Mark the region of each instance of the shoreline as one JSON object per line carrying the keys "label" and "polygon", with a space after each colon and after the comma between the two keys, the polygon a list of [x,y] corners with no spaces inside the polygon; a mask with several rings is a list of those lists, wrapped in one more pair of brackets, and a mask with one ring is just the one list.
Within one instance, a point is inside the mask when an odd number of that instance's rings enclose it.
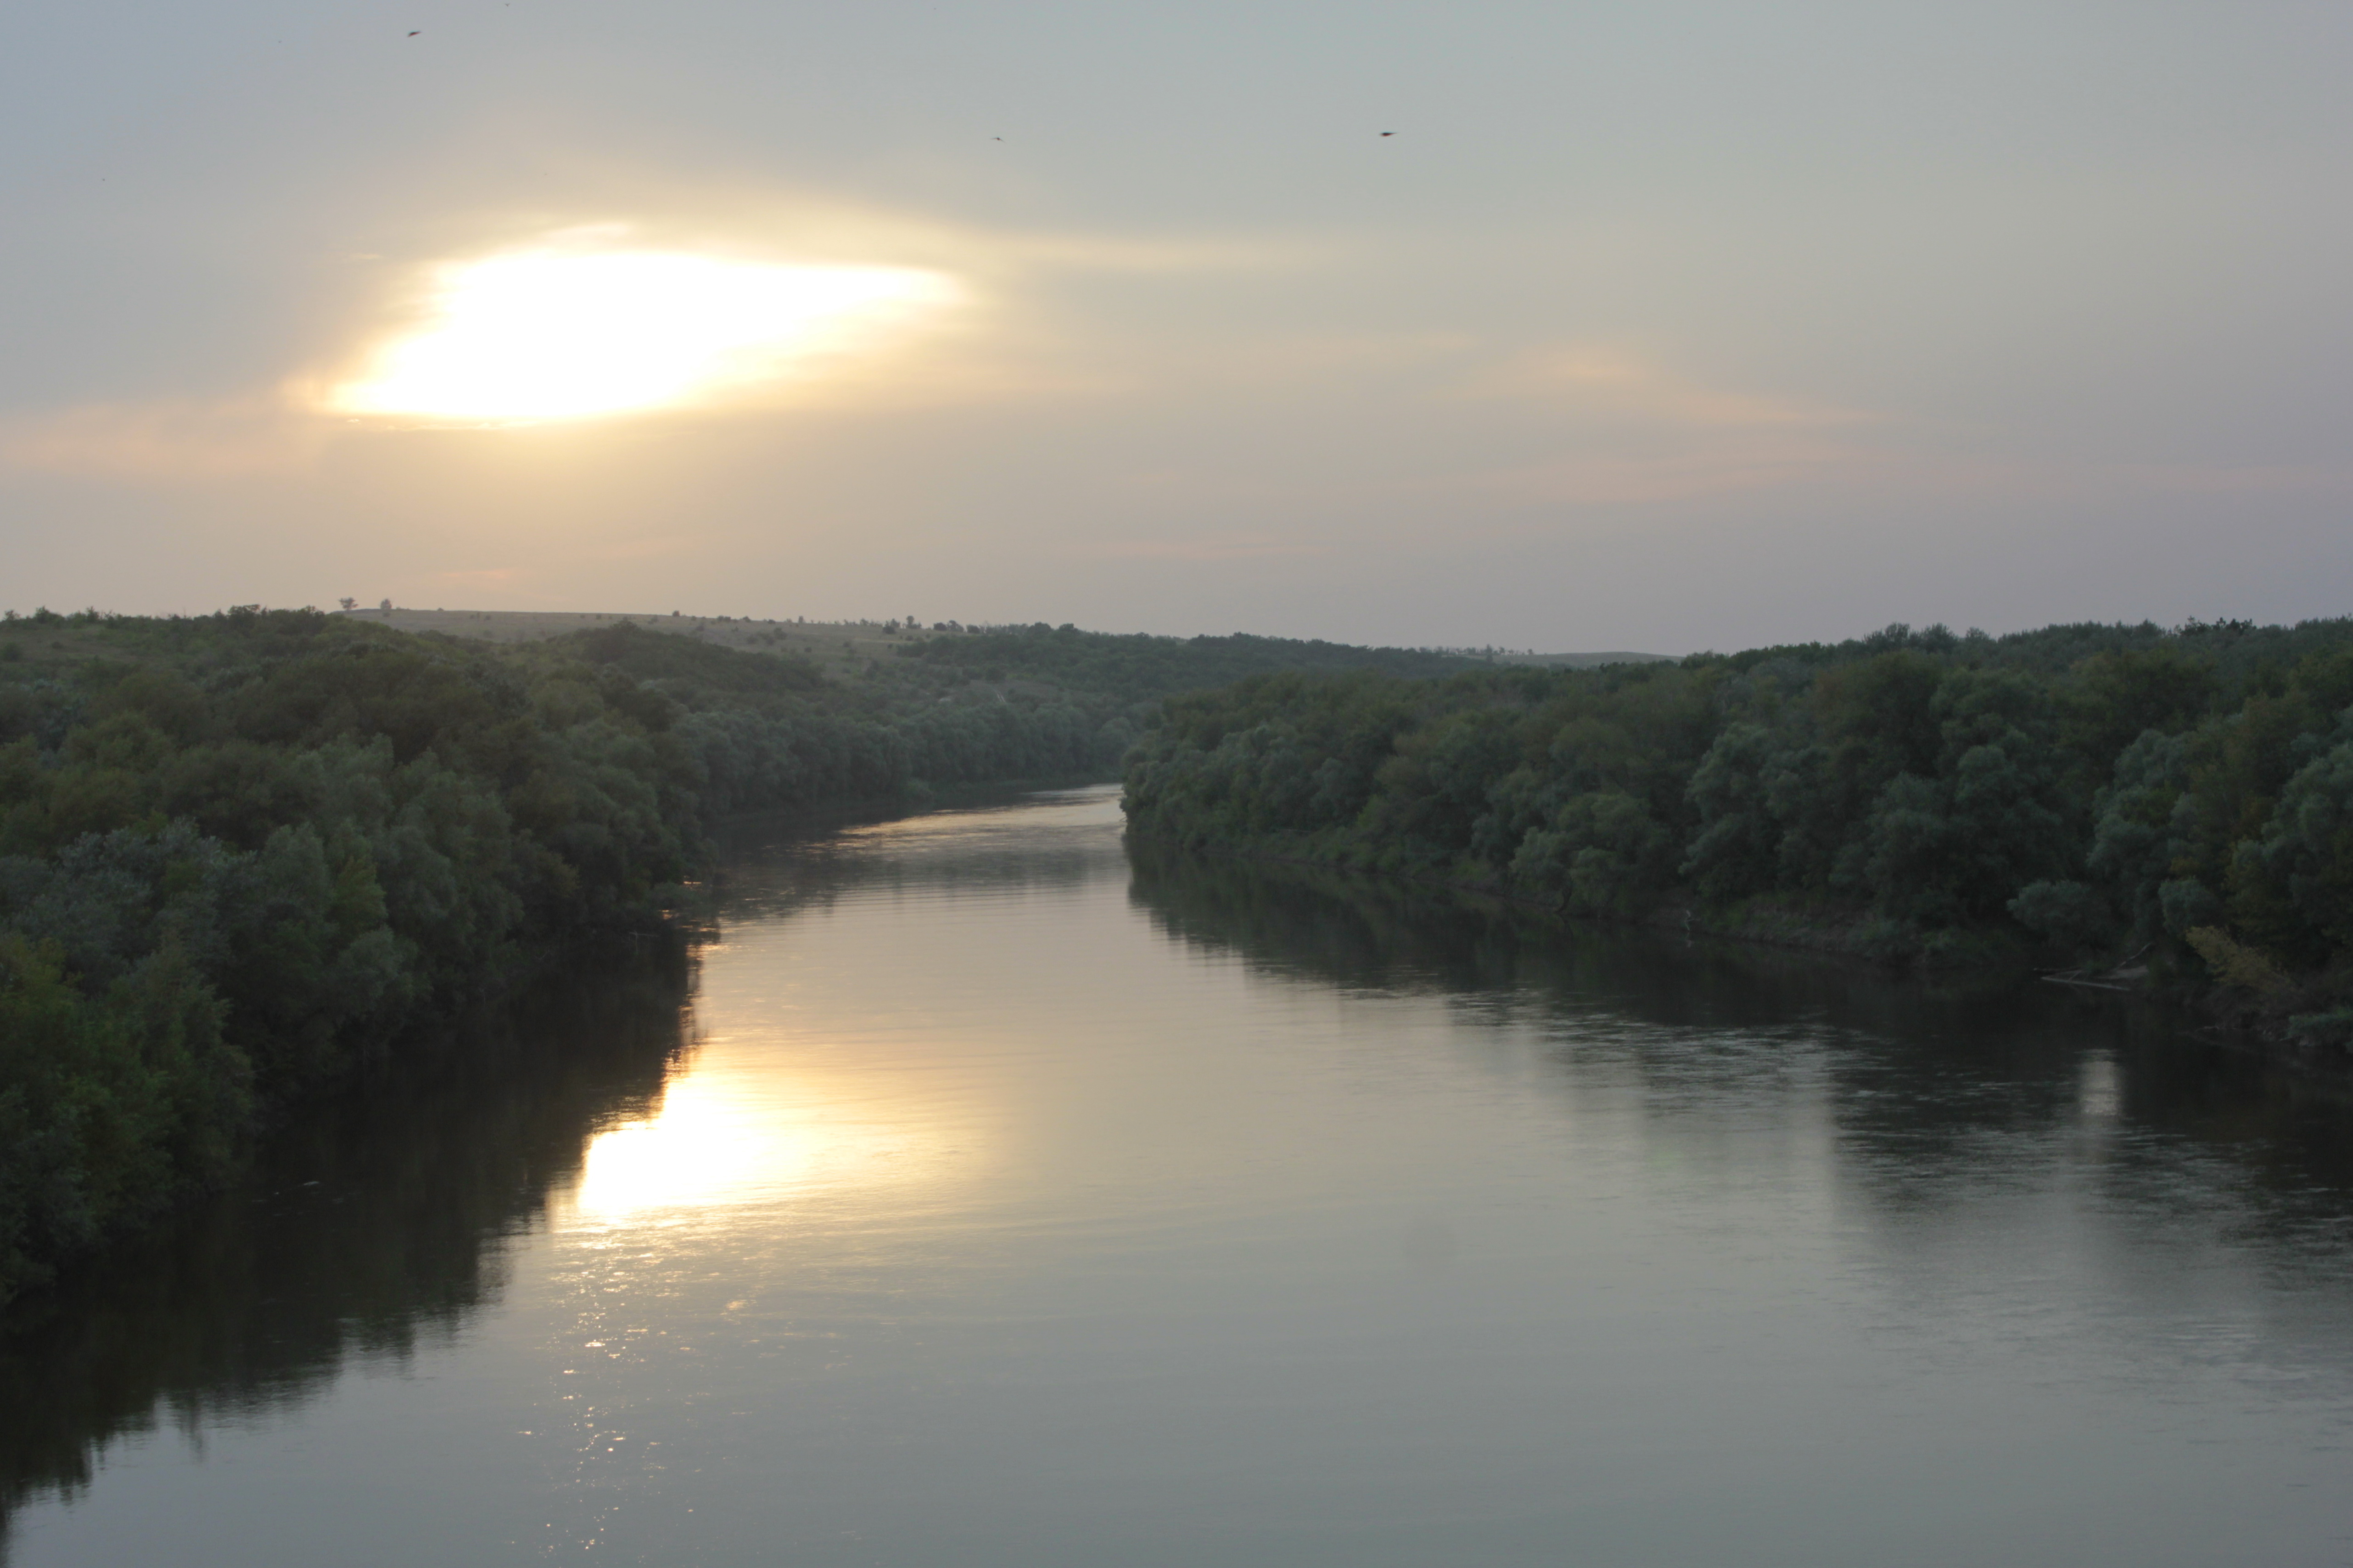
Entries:
{"label": "shoreline", "polygon": [[1919,981],[1973,973],[1998,979],[2005,970],[2011,984],[2058,984],[2089,1000],[2100,999],[2158,1008],[2177,1019],[2184,1032],[2212,1044],[2353,1092],[2353,1057],[2264,1026],[2245,1005],[2222,1011],[2214,1006],[2215,993],[2190,995],[2144,986],[2079,983],[2054,977],[2070,972],[2037,968],[2021,954],[1989,952],[1972,962],[1932,963],[1916,954],[1897,958],[1870,952],[1853,942],[1850,922],[1842,942],[1831,928],[1790,919],[1770,923],[1771,935],[1753,924],[1710,923],[1696,902],[1676,900],[1645,915],[1572,914],[1537,900],[1441,877],[1336,863],[1313,858],[1247,849],[1221,842],[1195,844],[1138,831],[1130,824],[1123,837],[1179,853],[1288,867],[1325,875],[1443,890],[1458,898],[1484,900],[1567,925],[1586,922],[1724,941],[1867,966],[1887,976]]}
{"label": "shoreline", "polygon": [[362,1089],[371,1078],[386,1072],[445,1070],[448,1043],[525,1000],[542,987],[560,984],[566,971],[612,959],[623,965],[662,962],[655,943],[673,950],[669,956],[691,963],[694,945],[712,936],[712,889],[724,883],[731,836],[767,824],[811,838],[858,826],[902,820],[934,811],[1008,801],[1041,791],[1116,783],[1112,779],[1050,779],[957,785],[915,797],[840,797],[803,805],[733,814],[701,825],[709,858],[699,882],[681,885],[688,898],[643,921],[580,928],[507,955],[504,963],[486,963],[463,992],[443,1006],[396,1025],[355,1027],[350,1051],[333,1071],[261,1108],[246,1150],[225,1183],[187,1187],[121,1228],[110,1231],[88,1246],[48,1259],[50,1278],[0,1300],[0,1340],[5,1340],[37,1319],[41,1300],[67,1280],[168,1228],[175,1220],[251,1174],[265,1144],[285,1133],[305,1112]]}

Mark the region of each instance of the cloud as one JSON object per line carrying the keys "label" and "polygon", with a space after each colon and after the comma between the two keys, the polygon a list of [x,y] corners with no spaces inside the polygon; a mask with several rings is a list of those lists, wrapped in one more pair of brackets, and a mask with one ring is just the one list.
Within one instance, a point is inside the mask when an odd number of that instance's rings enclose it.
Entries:
{"label": "cloud", "polygon": [[295,471],[311,465],[332,426],[290,411],[276,400],[249,397],[218,401],[171,400],[90,404],[0,424],[0,465],[29,470],[98,475],[159,482],[233,479]]}
{"label": "cloud", "polygon": [[722,400],[738,390],[821,375],[828,363],[860,355],[963,298],[961,289],[945,275],[908,268],[756,265],[689,253],[584,247],[575,242],[437,267],[427,321],[375,349],[364,376],[329,390],[327,409],[362,415],[500,420],[610,416]]}
{"label": "cloud", "polygon": [[1886,469],[1892,462],[1888,456],[1847,444],[1816,441],[1737,443],[1652,456],[1582,455],[1482,473],[1469,478],[1467,489],[1514,501],[1579,505],[1662,502],[1786,487],[1832,479],[1851,479]]}
{"label": "cloud", "polygon": [[1644,455],[1591,453],[1476,473],[1457,482],[1475,494],[1518,502],[1569,506],[1658,503],[1807,486],[1894,509],[1957,500],[2008,506],[2029,500],[2093,506],[2124,499],[2188,495],[2353,497],[2353,469],[2307,466],[2142,464],[1975,458],[1894,445],[1876,447],[1824,435],[1768,431]]}
{"label": "cloud", "polygon": [[2025,499],[2091,504],[2117,497],[2157,497],[2168,495],[2345,497],[2353,494],[2353,468],[2307,465],[2136,463],[1964,458],[1923,454],[1889,460],[1883,471],[1912,494],[2012,500]]}
{"label": "cloud", "polygon": [[[914,279],[957,310],[936,311],[923,333],[869,331],[860,342],[818,342],[796,358],[709,354],[722,373],[671,395],[669,406],[612,411],[649,418],[711,420],[809,410],[880,411],[996,404],[1042,397],[1099,397],[1137,390],[1134,370],[1109,363],[1004,293],[1004,282],[1021,273],[1057,269],[1175,270],[1261,264],[1261,250],[1218,242],[1093,240],[1082,236],[984,236],[908,220],[818,210],[794,226],[755,225],[726,242],[677,222],[570,224],[542,229],[521,247],[475,249],[476,258],[545,253],[642,260],[647,241],[704,245],[702,271],[724,278],[832,279],[824,267],[735,258],[781,255],[881,257],[867,271],[894,282]],[[354,377],[385,351],[434,329],[432,287],[465,263],[442,260],[388,269],[374,331],[362,320],[346,325],[340,343],[288,373],[279,385],[220,398],[181,397],[95,402],[0,420],[0,468],[164,483],[284,475],[313,467],[322,449],[363,424],[377,432],[490,430],[535,424],[531,398],[511,398],[520,417],[501,417],[492,397],[475,408],[452,393],[448,411],[396,408],[402,398],[355,396]],[[997,293],[966,288],[958,275],[903,265],[958,255],[974,273],[1001,279]],[[474,378],[493,394],[516,377],[512,365],[491,363]],[[562,393],[585,378],[543,374]]]}
{"label": "cloud", "polygon": [[1441,395],[1455,400],[1514,402],[1544,416],[1556,431],[1555,445],[1571,448],[1555,457],[1476,473],[1461,482],[1472,493],[1525,504],[1595,505],[1668,502],[1881,475],[1903,460],[1899,453],[1861,438],[1866,427],[1901,425],[1884,416],[1787,394],[1767,394],[1711,384],[1627,350],[1588,344],[1550,344],[1516,353],[1453,384]]}
{"label": "cloud", "polygon": [[286,398],[311,413],[363,415],[385,428],[495,428],[570,416],[669,417],[805,409],[938,407],[1047,396],[1099,396],[1138,389],[1132,355],[1107,354],[1100,329],[1074,332],[1053,300],[1068,276],[1248,270],[1301,265],[1310,254],[1302,245],[1205,237],[1124,237],[978,229],[825,202],[709,195],[701,213],[673,193],[633,218],[484,225],[474,245],[435,241],[436,257],[386,268],[375,326],[352,322],[339,342],[286,382]]}
{"label": "cloud", "polygon": [[1847,426],[1880,422],[1885,416],[1793,396],[1763,395],[1712,386],[1626,352],[1594,346],[1554,345],[1523,352],[1475,376],[1457,389],[1458,395],[1474,398],[1504,398],[1554,405],[1571,411],[1624,416],[1676,426],[1723,428]]}
{"label": "cloud", "polygon": [[1153,539],[1094,542],[1081,545],[1073,553],[1093,558],[1204,563],[1282,557],[1313,556],[1330,553],[1334,546],[1319,542],[1279,539],[1264,535],[1231,535],[1172,539]]}
{"label": "cloud", "polygon": [[1106,272],[1272,271],[1311,267],[1335,255],[1337,246],[1291,238],[1172,237],[1135,239],[1081,235],[973,234],[966,241],[974,252],[1014,266]]}

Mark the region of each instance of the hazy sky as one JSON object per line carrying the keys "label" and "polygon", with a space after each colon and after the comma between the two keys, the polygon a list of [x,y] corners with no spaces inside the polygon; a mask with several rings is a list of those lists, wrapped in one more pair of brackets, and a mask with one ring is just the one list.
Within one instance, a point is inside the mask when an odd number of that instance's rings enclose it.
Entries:
{"label": "hazy sky", "polygon": [[1661,651],[1854,634],[1896,619],[2010,629],[2060,618],[2309,617],[2353,608],[2353,4],[1440,4],[940,5],[503,0],[187,5],[50,2],[14,15],[1,58],[0,605],[170,610],[389,597],[403,605],[1074,622],[1089,627]]}

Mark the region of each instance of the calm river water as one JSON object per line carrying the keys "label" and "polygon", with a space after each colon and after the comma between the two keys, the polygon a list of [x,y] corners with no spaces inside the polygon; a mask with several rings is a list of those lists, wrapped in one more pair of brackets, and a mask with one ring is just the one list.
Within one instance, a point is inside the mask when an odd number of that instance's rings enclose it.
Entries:
{"label": "calm river water", "polygon": [[281,1142],[254,1183],[66,1294],[0,1354],[0,1480],[14,1566],[505,1564],[575,1556],[642,1563],[973,1568],[1470,1568],[1525,1564],[2343,1564],[2353,1559],[2353,1113],[2332,1093],[2226,1058],[2103,1004],[2016,986],[1945,992],[1785,955],[1586,930],[1287,872],[1124,851],[1114,796],[1092,791],[741,848],[716,939],[686,968],[601,976],[481,1027],[442,1068],[387,1079]]}

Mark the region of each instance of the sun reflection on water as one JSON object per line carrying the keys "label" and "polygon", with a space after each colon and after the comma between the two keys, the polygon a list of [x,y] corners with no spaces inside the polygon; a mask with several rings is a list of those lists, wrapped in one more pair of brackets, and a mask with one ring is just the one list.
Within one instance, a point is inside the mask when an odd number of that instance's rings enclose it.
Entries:
{"label": "sun reflection on water", "polygon": [[612,1127],[592,1139],[568,1206],[571,1217],[588,1224],[628,1222],[676,1212],[823,1200],[897,1198],[943,1180],[944,1167],[973,1152],[969,1138],[951,1136],[900,1105],[895,1115],[884,1085],[778,1072],[755,1059],[765,1052],[714,1043],[704,1058],[671,1082],[654,1113]]}

